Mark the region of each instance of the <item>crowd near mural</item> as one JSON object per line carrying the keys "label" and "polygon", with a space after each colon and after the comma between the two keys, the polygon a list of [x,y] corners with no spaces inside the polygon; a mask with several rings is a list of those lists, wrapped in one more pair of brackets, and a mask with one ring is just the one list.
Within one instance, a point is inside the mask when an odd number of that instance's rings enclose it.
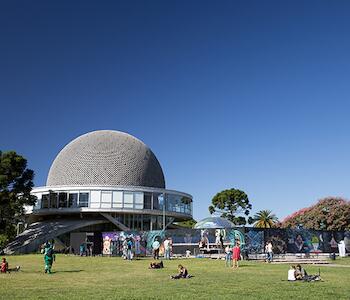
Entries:
{"label": "crowd near mural", "polygon": [[127,259],[136,256],[154,255],[156,251],[156,256],[160,255],[169,257],[170,254],[193,255],[197,255],[215,252],[220,253],[227,246],[234,247],[238,241],[243,255],[266,253],[266,244],[270,243],[274,254],[292,253],[302,253],[306,254],[317,253],[338,253],[339,245],[343,244],[346,251],[350,253],[350,231],[318,231],[303,229],[267,229],[245,228],[231,228],[229,229],[182,229],[149,231],[111,232],[106,232],[102,233],[103,243],[102,255],[121,256]]}

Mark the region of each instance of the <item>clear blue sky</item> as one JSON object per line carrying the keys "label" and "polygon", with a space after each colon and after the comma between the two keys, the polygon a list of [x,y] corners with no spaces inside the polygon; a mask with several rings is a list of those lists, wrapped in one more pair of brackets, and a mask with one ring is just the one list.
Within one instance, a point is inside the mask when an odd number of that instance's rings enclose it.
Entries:
{"label": "clear blue sky", "polygon": [[199,219],[208,215],[207,208],[214,194],[222,189],[234,187],[246,191],[253,205],[253,210],[271,209],[281,218],[300,208],[310,205],[320,198],[331,195],[350,197],[349,170],[350,90],[350,1],[148,1],[0,1],[0,52],[1,150],[15,150],[26,157],[36,174],[35,185],[44,185],[50,165],[61,148],[75,137],[92,130],[109,129],[125,131],[143,140],[157,156],[163,168],[168,188],[188,192],[194,196],[194,218]]}

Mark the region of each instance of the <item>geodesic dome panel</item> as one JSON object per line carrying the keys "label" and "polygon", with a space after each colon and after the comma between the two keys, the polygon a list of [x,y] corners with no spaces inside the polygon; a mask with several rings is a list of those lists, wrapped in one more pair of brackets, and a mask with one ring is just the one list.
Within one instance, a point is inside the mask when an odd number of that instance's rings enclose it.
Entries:
{"label": "geodesic dome panel", "polygon": [[194,227],[196,229],[202,229],[211,228],[215,229],[220,228],[233,228],[234,226],[234,224],[228,220],[220,217],[208,217],[196,223]]}

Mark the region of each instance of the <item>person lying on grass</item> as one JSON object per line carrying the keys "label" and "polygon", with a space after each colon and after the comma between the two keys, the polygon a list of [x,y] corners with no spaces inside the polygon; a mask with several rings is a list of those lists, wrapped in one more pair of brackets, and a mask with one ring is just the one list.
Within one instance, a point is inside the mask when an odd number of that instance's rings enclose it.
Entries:
{"label": "person lying on grass", "polygon": [[178,266],[178,272],[180,272],[176,275],[175,276],[171,276],[171,279],[179,279],[184,278],[182,279],[194,277],[190,275],[189,276],[187,269],[183,266],[181,264],[179,265]]}
{"label": "person lying on grass", "polygon": [[164,268],[163,262],[162,261],[158,262],[154,262],[156,261],[152,262],[151,262],[149,266],[149,269],[159,269]]}

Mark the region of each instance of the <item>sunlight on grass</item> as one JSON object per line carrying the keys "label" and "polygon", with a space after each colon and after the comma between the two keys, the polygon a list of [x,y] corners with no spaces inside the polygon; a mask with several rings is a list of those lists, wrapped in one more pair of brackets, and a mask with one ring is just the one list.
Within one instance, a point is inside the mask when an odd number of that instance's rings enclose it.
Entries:
{"label": "sunlight on grass", "polygon": [[[149,259],[144,259],[132,261],[125,261],[119,258],[99,257],[83,257],[58,255],[53,267],[54,274],[49,275],[43,273],[43,257],[39,255],[8,256],[10,266],[20,265],[22,269],[19,273],[1,274],[0,279],[2,291],[1,295],[2,299],[148,299],[160,298],[165,299],[220,299],[238,297],[242,299],[287,299],[291,297],[295,299],[349,299],[350,291],[350,268],[343,267],[311,266],[305,266],[309,273],[317,273],[320,267],[323,282],[290,282],[286,281],[288,265],[268,264],[250,261],[241,261],[241,267],[237,270],[225,268],[224,261],[204,259],[189,259],[165,261],[165,268],[158,270],[148,270]],[[174,280],[169,279],[170,274],[175,274],[179,263],[183,263],[194,277],[190,279]],[[335,261],[349,266],[350,258]]]}

